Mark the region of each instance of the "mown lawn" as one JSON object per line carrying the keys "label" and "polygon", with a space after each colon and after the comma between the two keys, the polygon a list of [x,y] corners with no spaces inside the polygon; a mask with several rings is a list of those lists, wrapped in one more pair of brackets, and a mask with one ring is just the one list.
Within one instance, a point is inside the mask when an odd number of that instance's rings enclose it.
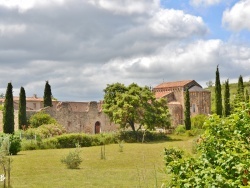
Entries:
{"label": "mown lawn", "polygon": [[139,143],[133,144],[123,143],[123,152],[119,152],[119,144],[106,145],[106,160],[101,160],[101,146],[93,147],[81,148],[81,156],[83,160],[79,169],[74,170],[68,169],[60,161],[60,159],[74,149],[59,149],[47,150],[25,151],[20,152],[17,156],[12,156],[11,185],[15,188],[38,188],[42,187],[47,188],[79,188],[84,187],[88,188],[97,187],[117,188],[128,187],[161,187],[162,183],[168,178],[164,172],[163,149],[166,147],[176,147],[191,152],[193,140],[193,138],[178,138],[179,140],[157,143],[149,143],[143,144]]}

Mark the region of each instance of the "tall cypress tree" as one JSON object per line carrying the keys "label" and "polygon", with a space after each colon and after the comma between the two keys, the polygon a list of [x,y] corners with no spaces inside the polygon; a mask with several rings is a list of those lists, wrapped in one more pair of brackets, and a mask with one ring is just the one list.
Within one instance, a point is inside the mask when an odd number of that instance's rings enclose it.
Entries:
{"label": "tall cypress tree", "polygon": [[237,93],[238,97],[237,95],[238,101],[239,102],[244,102],[245,101],[244,92],[244,87],[243,78],[240,74],[238,81],[238,86]]}
{"label": "tall cypress tree", "polygon": [[50,86],[48,81],[46,81],[44,92],[44,107],[51,106],[52,106],[52,97],[51,86]]}
{"label": "tall cypress tree", "polygon": [[216,75],[215,86],[215,112],[217,115],[222,116],[222,110],[223,112],[222,105],[222,100],[221,89],[220,78],[219,69],[217,65]]}
{"label": "tall cypress tree", "polygon": [[245,94],[245,99],[246,103],[249,103],[249,96],[248,89],[246,89]]}
{"label": "tall cypress tree", "polygon": [[23,127],[24,125],[24,127],[27,126],[26,108],[26,96],[25,91],[23,87],[20,88],[19,99],[19,108],[18,117],[19,125],[19,129],[22,129]]}
{"label": "tall cypress tree", "polygon": [[224,112],[225,114],[223,115],[228,116],[230,115],[231,108],[230,103],[230,92],[229,83],[229,79],[227,79],[225,83],[224,98],[224,110],[225,108]]}
{"label": "tall cypress tree", "polygon": [[184,115],[185,115],[184,119],[185,117],[184,121],[186,129],[187,130],[191,130],[191,125],[190,110],[190,102],[189,91],[190,90],[186,89],[185,94],[185,110]]}
{"label": "tall cypress tree", "polygon": [[13,94],[12,90],[13,88],[11,83],[8,83],[7,89],[6,92],[4,105],[3,116],[3,131],[4,133],[13,134],[14,132],[14,107],[13,98]]}

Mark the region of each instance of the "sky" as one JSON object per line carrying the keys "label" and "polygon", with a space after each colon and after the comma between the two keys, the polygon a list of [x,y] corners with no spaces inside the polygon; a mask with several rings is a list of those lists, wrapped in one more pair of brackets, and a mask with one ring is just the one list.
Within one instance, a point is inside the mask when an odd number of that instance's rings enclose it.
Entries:
{"label": "sky", "polygon": [[232,83],[237,81],[242,74],[244,81],[250,81],[250,0],[124,0],[0,0],[0,93],[5,94],[8,82],[12,83],[14,97],[19,95],[20,87],[24,87],[27,96],[36,95],[43,98],[45,82],[49,81],[53,96],[60,101],[98,101],[103,99],[105,86],[118,82],[127,85],[135,83],[141,86],[154,87],[163,82],[186,80],[195,80],[205,88],[208,81],[214,81],[216,68],[219,64],[220,76],[222,84],[227,78]]}

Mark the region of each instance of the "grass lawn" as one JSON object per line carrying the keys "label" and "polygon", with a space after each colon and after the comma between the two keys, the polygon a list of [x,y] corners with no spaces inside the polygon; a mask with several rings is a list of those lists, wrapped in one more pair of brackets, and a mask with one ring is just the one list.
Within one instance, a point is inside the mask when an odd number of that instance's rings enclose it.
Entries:
{"label": "grass lawn", "polygon": [[42,187],[47,188],[59,188],[104,187],[110,188],[147,187],[161,187],[162,184],[167,177],[164,173],[163,149],[166,147],[176,147],[191,152],[193,138],[181,138],[182,140],[171,141],[158,143],[139,143],[133,144],[123,143],[123,152],[119,152],[119,144],[106,145],[106,160],[101,160],[101,154],[100,156],[101,146],[81,148],[81,156],[83,160],[80,166],[80,169],[67,169],[65,165],[60,162],[60,159],[74,149],[59,149],[47,150],[25,151],[20,152],[17,156],[12,156],[11,185],[15,188],[38,188]]}

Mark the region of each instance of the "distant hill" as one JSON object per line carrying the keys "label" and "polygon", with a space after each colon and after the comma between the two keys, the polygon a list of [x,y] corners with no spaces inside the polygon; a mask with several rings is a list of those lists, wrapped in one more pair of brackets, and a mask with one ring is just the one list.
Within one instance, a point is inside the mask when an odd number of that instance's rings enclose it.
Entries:
{"label": "distant hill", "polygon": [[[231,104],[234,99],[237,93],[238,85],[238,83],[229,83],[230,93],[230,98]],[[211,109],[213,113],[215,110],[215,86],[212,86],[204,89],[211,91]],[[250,82],[244,82],[244,87],[246,91],[247,88],[249,95],[250,93]],[[223,83],[221,83],[222,95],[222,101],[223,99],[222,103],[224,103],[224,94],[225,84]]]}

